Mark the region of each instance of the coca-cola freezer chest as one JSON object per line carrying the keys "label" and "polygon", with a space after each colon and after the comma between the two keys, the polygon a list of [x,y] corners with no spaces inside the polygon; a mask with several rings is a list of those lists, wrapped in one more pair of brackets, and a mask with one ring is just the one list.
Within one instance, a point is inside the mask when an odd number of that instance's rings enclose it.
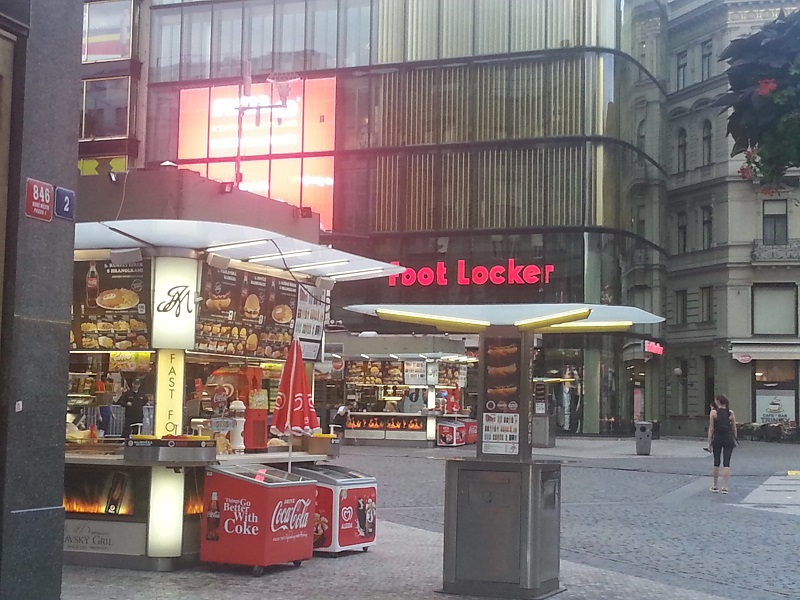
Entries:
{"label": "coca-cola freezer chest", "polygon": [[260,574],[266,566],[291,562],[297,564],[313,556],[315,481],[302,476],[262,465],[209,466],[206,471],[204,490],[204,510],[201,535],[201,561],[253,566],[255,574]]}
{"label": "coca-cola freezer chest", "polygon": [[333,465],[315,465],[296,468],[296,473],[317,480],[317,493],[315,507],[314,547],[316,551],[333,553],[350,550],[366,550],[375,543],[377,503],[377,483],[375,478],[355,470]]}

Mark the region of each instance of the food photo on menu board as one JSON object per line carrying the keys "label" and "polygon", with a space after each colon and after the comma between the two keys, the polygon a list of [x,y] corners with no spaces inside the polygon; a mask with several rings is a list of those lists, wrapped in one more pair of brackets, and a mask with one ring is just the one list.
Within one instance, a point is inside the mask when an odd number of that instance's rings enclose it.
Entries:
{"label": "food photo on menu board", "polygon": [[196,350],[203,352],[277,359],[286,359],[291,342],[297,301],[297,283],[258,274],[206,266],[203,271],[201,285],[204,300],[200,306],[197,325]]}
{"label": "food photo on menu board", "polygon": [[78,261],[74,265],[72,320],[73,324],[70,337],[71,349],[94,350],[146,350],[150,348],[151,263],[147,261],[115,266],[109,261]]}
{"label": "food photo on menu board", "polygon": [[521,340],[513,338],[495,338],[486,340],[485,393],[485,412],[518,412],[520,395],[519,390],[521,355]]}

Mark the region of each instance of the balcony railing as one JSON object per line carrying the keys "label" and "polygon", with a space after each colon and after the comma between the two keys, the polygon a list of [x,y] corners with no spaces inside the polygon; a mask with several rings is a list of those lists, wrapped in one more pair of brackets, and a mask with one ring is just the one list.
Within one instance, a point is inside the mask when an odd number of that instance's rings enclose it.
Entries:
{"label": "balcony railing", "polygon": [[800,262],[800,239],[788,239],[785,244],[777,244],[767,243],[763,240],[755,240],[753,246],[751,253],[752,262],[776,262],[780,263],[787,262]]}

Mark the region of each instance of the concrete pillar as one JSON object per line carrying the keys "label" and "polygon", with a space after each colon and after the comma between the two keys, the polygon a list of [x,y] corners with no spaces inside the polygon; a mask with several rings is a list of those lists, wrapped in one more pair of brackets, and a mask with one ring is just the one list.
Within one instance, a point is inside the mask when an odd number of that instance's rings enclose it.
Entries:
{"label": "concrete pillar", "polygon": [[584,352],[583,405],[583,433],[600,433],[600,408],[601,384],[600,367],[601,351],[598,349],[590,349],[586,348]]}
{"label": "concrete pillar", "polygon": [[0,466],[0,600],[25,598],[52,599],[60,598],[64,516],[62,504],[65,425],[65,395],[68,376],[70,315],[74,231],[73,222],[55,216],[50,222],[26,217],[26,186],[29,178],[74,190],[77,186],[78,150],[76,120],[79,97],[82,4],[60,0],[4,0],[0,5],[0,137],[0,225],[3,236],[2,277],[2,316],[0,322]]}

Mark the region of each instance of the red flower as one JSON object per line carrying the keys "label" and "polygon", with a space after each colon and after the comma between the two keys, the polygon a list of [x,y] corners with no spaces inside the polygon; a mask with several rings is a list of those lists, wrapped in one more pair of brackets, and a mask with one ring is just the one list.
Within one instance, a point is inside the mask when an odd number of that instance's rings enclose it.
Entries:
{"label": "red flower", "polygon": [[769,95],[773,91],[777,90],[778,86],[775,79],[763,79],[759,81],[759,86],[757,90],[756,89],[756,94],[763,96]]}
{"label": "red flower", "polygon": [[750,166],[745,164],[740,167],[738,173],[743,179],[752,180],[753,176],[752,170]]}

